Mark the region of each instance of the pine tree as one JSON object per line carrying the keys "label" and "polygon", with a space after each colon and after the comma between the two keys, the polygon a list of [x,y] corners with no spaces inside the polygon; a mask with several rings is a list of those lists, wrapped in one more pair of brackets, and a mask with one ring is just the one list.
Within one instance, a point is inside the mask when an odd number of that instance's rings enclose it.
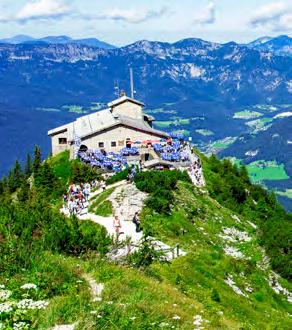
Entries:
{"label": "pine tree", "polygon": [[14,191],[21,185],[23,177],[23,175],[20,164],[18,160],[16,160],[14,166],[10,172],[8,178],[8,186],[10,190],[10,191]]}
{"label": "pine tree", "polygon": [[20,189],[17,195],[19,203],[20,202],[24,202],[28,200],[30,195],[30,186],[27,179],[22,182],[22,186],[21,184]]}
{"label": "pine tree", "polygon": [[0,180],[0,195],[4,193],[4,188],[5,190],[4,185],[4,184],[2,180]]}
{"label": "pine tree", "polygon": [[241,166],[239,170],[240,176],[240,177],[243,181],[246,184],[250,184],[250,181],[248,172],[246,166]]}
{"label": "pine tree", "polygon": [[41,163],[41,151],[39,146],[35,146],[34,153],[33,170],[34,173],[38,173],[36,172],[40,169]]}
{"label": "pine tree", "polygon": [[32,174],[33,166],[31,157],[29,153],[28,153],[26,157],[26,160],[24,168],[24,174],[28,177]]}
{"label": "pine tree", "polygon": [[38,171],[36,172],[35,177],[35,182],[36,186],[46,188],[44,189],[48,189],[51,191],[53,190],[56,182],[56,177],[53,172],[48,162],[44,162],[40,167]]}

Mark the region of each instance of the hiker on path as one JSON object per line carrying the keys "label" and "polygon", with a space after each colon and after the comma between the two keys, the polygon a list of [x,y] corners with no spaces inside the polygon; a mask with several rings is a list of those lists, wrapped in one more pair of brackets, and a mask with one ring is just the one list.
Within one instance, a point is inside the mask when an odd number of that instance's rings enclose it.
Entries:
{"label": "hiker on path", "polygon": [[104,181],[101,182],[101,187],[104,192],[106,189],[106,182]]}
{"label": "hiker on path", "polygon": [[120,232],[121,224],[119,217],[117,215],[114,217],[113,224],[116,234],[116,239],[118,240]]}
{"label": "hiker on path", "polygon": [[140,226],[141,224],[139,217],[139,213],[137,212],[135,212],[134,216],[132,222],[133,220],[133,222],[136,226],[136,232],[140,232],[141,230]]}
{"label": "hiker on path", "polygon": [[88,202],[90,193],[90,189],[86,186],[85,187],[83,190],[83,194],[86,202]]}

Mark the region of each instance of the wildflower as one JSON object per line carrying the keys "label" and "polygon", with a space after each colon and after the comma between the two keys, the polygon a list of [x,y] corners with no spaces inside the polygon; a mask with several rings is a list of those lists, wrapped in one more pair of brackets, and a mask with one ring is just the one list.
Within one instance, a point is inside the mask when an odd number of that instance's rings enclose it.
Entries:
{"label": "wildflower", "polygon": [[98,318],[102,318],[102,315],[98,314],[97,317]]}
{"label": "wildflower", "polygon": [[13,330],[22,330],[29,329],[29,324],[25,322],[17,322],[19,323],[14,323],[13,326]]}
{"label": "wildflower", "polygon": [[195,315],[194,318],[193,324],[197,326],[198,327],[200,327],[203,321],[202,316],[200,315]]}
{"label": "wildflower", "polygon": [[244,258],[244,256],[242,252],[236,248],[228,246],[225,246],[223,249],[226,254],[230,256],[235,258],[236,259],[240,259]]}
{"label": "wildflower", "polygon": [[173,304],[173,307],[176,307],[177,305],[178,304]]}
{"label": "wildflower", "polygon": [[107,304],[112,305],[113,303],[113,301],[108,301]]}
{"label": "wildflower", "polygon": [[175,320],[180,320],[182,318],[180,316],[176,315],[175,315],[171,318]]}
{"label": "wildflower", "polygon": [[98,311],[90,311],[90,314],[94,314],[93,315],[98,313],[96,312]]}
{"label": "wildflower", "polygon": [[9,290],[0,290],[0,301],[4,301],[8,299],[12,294],[13,293]]}
{"label": "wildflower", "polygon": [[37,309],[45,309],[49,303],[45,301],[39,300],[41,301],[34,301],[31,299],[23,299],[16,304],[17,308],[22,309],[28,309],[32,310]]}
{"label": "wildflower", "polygon": [[23,285],[22,284],[21,289],[27,290],[32,289],[36,290],[37,288],[38,287],[34,284],[32,283],[28,283]]}
{"label": "wildflower", "polygon": [[5,289],[5,285],[1,284],[0,285],[0,289]]}
{"label": "wildflower", "polygon": [[253,293],[253,288],[249,286],[248,285],[245,289],[246,291],[251,293],[252,291]]}
{"label": "wildflower", "polygon": [[9,303],[8,302],[0,304],[0,315],[4,313],[9,313],[13,310],[12,305],[12,303]]}
{"label": "wildflower", "polygon": [[135,320],[137,318],[135,317],[131,317],[130,320]]}
{"label": "wildflower", "polygon": [[82,283],[84,282],[81,280],[78,280],[75,282],[79,284]]}

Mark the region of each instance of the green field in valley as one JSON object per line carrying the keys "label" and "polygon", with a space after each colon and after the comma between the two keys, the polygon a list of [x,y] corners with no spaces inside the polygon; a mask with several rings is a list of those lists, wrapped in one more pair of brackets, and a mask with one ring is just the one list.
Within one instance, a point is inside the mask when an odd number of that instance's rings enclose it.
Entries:
{"label": "green field in valley", "polygon": [[176,114],[177,112],[176,110],[172,109],[156,108],[158,109],[145,109],[144,112],[150,114],[156,114],[160,113],[165,114]]}
{"label": "green field in valley", "polygon": [[250,119],[257,118],[262,116],[262,114],[256,111],[244,110],[245,111],[236,112],[233,117],[235,119]]}
{"label": "green field in valley", "polygon": [[171,121],[156,121],[155,124],[155,126],[162,128],[167,128],[172,125],[173,122]]}
{"label": "green field in valley", "polygon": [[263,130],[264,127],[266,129],[268,125],[267,124],[271,123],[273,120],[273,118],[269,118],[263,117],[265,118],[262,118],[244,123],[252,129],[252,133],[255,133],[259,131]]}
{"label": "green field in valley", "polygon": [[[286,172],[283,164],[278,164],[278,163],[274,161],[270,161],[258,160],[260,161],[253,162],[247,165],[246,166],[250,177],[253,183],[254,182],[261,182],[265,180],[282,180],[289,179],[289,177]],[[235,163],[240,166],[240,160],[236,160]]]}
{"label": "green field in valley", "polygon": [[292,199],[292,189],[287,189],[284,191],[276,191],[277,196],[278,195]]}
{"label": "green field in valley", "polygon": [[195,132],[204,136],[209,136],[214,135],[214,132],[210,131],[212,130],[202,129],[197,129]]}
{"label": "green field in valley", "polygon": [[68,110],[70,112],[80,114],[86,113],[86,112],[83,108],[82,106],[74,105],[66,105],[61,108]]}
{"label": "green field in valley", "polygon": [[171,117],[172,120],[166,121],[157,121],[156,120],[155,125],[161,128],[167,128],[172,125],[175,126],[181,126],[190,124],[190,119],[177,117]]}

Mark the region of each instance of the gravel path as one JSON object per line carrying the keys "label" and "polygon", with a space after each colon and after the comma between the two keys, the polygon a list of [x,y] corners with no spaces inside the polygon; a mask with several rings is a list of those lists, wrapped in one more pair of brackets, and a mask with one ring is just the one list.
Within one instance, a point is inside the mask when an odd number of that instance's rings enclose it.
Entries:
{"label": "gravel path", "polygon": [[[121,225],[119,239],[121,241],[128,239],[131,241],[131,245],[123,247],[115,251],[111,256],[112,259],[118,259],[127,255],[138,249],[138,246],[143,236],[143,231],[137,232],[135,224],[131,221],[133,216],[136,211],[141,211],[145,200],[147,198],[147,194],[139,191],[134,184],[129,184],[125,181],[121,181],[107,187],[109,189],[114,187],[117,188],[108,199],[111,201],[116,212],[120,219]],[[105,217],[97,215],[93,213],[89,213],[88,209],[84,209],[82,213],[77,217],[81,220],[90,220],[102,226],[107,230],[108,234],[115,237],[116,235],[113,225],[114,216]],[[183,250],[174,248],[160,241],[153,239],[152,244],[156,250],[165,250],[165,259],[170,260],[186,254]],[[90,194],[89,199],[90,201],[96,196],[102,193],[102,189],[100,189]],[[68,216],[68,210],[61,209],[61,212]]]}

